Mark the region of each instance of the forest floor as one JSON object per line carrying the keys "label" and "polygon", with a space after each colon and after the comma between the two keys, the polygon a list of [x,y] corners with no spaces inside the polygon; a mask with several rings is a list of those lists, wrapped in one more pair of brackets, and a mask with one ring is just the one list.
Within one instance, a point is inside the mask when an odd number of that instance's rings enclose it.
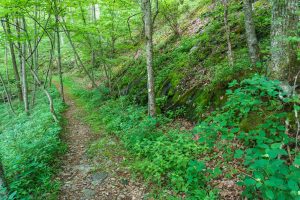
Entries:
{"label": "forest floor", "polygon": [[[66,95],[66,103],[69,107],[64,114],[64,117],[67,122],[65,126],[62,138],[68,146],[68,150],[62,161],[62,169],[57,178],[62,183],[59,198],[61,200],[115,200],[139,200],[144,198],[145,192],[145,186],[139,181],[133,181],[128,169],[122,165],[122,159],[119,158],[118,148],[114,148],[120,145],[112,138],[110,138],[109,142],[103,145],[103,149],[99,149],[98,156],[96,157],[91,157],[88,152],[91,144],[96,141],[100,140],[101,142],[102,133],[94,133],[89,126],[84,120],[84,115],[87,115],[80,106],[76,104],[76,99],[70,95]],[[101,155],[103,151],[105,155]]]}

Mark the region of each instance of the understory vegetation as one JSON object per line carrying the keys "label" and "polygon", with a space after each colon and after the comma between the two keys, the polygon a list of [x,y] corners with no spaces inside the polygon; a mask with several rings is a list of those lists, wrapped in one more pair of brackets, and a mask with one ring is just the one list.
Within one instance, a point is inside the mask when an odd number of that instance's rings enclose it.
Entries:
{"label": "understory vegetation", "polygon": [[[74,122],[84,120],[95,133],[104,137],[86,137],[90,145],[86,150],[85,143],[79,152],[91,157],[99,157],[103,154],[108,154],[113,142],[124,166],[130,169],[134,177],[146,184],[145,199],[177,200],[252,199],[283,200],[300,200],[300,121],[299,117],[300,105],[300,47],[299,30],[300,5],[297,0],[92,0],[18,0],[14,1],[0,0],[0,90],[0,186],[3,178],[6,187],[0,190],[0,198],[29,200],[42,199],[59,199],[60,183],[55,176],[60,168],[61,155],[67,150],[61,139],[65,119],[61,115],[65,108],[66,96],[75,101],[77,106],[85,111]],[[109,173],[103,173],[103,181],[107,178]],[[79,190],[81,193],[94,191]],[[86,136],[83,129],[80,136]],[[80,162],[83,157],[76,157]]]}
{"label": "understory vegetation", "polygon": [[[59,187],[59,183],[53,180],[53,176],[58,168],[58,160],[65,148],[60,139],[61,127],[60,123],[53,123],[52,114],[48,111],[49,109],[48,100],[42,92],[38,92],[36,98],[36,104],[32,110],[30,117],[21,112],[21,107],[18,107],[15,111],[17,115],[8,115],[11,111],[7,105],[1,103],[0,124],[0,158],[7,187],[10,192],[10,199],[52,199],[56,197]],[[58,114],[63,111],[64,107],[59,98],[59,94],[55,89],[50,93],[54,96],[56,110]]]}
{"label": "understory vegetation", "polygon": [[[91,126],[104,128],[108,133],[118,136],[127,150],[134,156],[134,160],[131,164],[131,169],[137,173],[142,175],[148,183],[155,183],[159,189],[152,193],[153,197],[162,199],[166,198],[170,199],[184,196],[187,199],[218,199],[218,190],[209,184],[214,180],[219,180],[223,177],[237,177],[238,184],[244,188],[243,194],[250,199],[260,198],[269,199],[298,199],[300,172],[299,166],[300,154],[294,147],[298,142],[289,130],[294,128],[296,119],[294,113],[299,111],[299,98],[293,95],[285,93],[280,87],[280,82],[269,80],[264,76],[255,75],[240,82],[236,81],[231,82],[226,93],[226,101],[222,107],[213,112],[191,130],[182,130],[182,125],[170,118],[160,115],[155,119],[147,117],[147,108],[130,103],[127,96],[116,99],[109,99],[107,88],[101,88],[89,91],[79,87],[69,79],[67,83],[78,102],[82,104],[87,112],[92,109],[97,108],[92,114],[86,116],[87,121]],[[219,158],[221,152],[222,157],[217,163],[214,159]],[[170,191],[167,196],[162,191]]]}

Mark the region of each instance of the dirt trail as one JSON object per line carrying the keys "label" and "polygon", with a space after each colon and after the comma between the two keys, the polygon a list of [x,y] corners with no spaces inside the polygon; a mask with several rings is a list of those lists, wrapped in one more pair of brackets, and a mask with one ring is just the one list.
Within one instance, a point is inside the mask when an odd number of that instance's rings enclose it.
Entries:
{"label": "dirt trail", "polygon": [[[88,125],[83,122],[80,118],[83,112],[68,95],[66,98],[66,102],[69,106],[64,115],[65,118],[68,122],[65,128],[64,139],[68,146],[68,151],[63,159],[63,164],[61,173],[58,175],[58,179],[62,182],[61,191],[59,197],[60,200],[122,200],[120,199],[129,200],[140,200],[144,198],[145,189],[142,184],[130,180],[130,176],[128,172],[123,170],[115,160],[107,158],[104,159],[90,160],[86,153],[90,142],[96,139],[93,135]],[[111,165],[112,162],[115,165]],[[102,168],[98,166],[103,166]]]}

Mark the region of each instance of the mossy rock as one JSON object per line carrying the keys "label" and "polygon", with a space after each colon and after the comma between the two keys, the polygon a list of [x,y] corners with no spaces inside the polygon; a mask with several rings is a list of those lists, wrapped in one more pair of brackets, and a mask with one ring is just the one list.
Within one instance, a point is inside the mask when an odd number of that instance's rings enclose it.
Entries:
{"label": "mossy rock", "polygon": [[239,125],[241,131],[248,132],[251,130],[255,129],[258,126],[264,122],[264,120],[262,116],[255,112],[250,112],[248,116],[241,120],[240,124]]}

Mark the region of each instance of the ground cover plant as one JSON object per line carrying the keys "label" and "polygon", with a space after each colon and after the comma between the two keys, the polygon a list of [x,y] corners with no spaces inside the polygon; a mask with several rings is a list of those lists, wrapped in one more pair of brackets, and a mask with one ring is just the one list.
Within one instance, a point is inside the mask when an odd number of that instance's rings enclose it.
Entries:
{"label": "ground cover plant", "polygon": [[[57,194],[59,187],[59,183],[53,180],[53,176],[57,171],[57,167],[59,157],[65,148],[60,139],[61,128],[61,124],[53,122],[52,114],[48,111],[49,107],[47,99],[43,93],[39,92],[37,95],[36,105],[29,118],[25,113],[20,112],[20,109],[16,110],[17,116],[9,115],[10,109],[4,104],[1,105],[0,130],[0,158],[4,174],[4,177],[12,197],[19,199],[37,199],[54,198]],[[58,92],[53,89],[51,93],[54,98],[57,113],[61,113],[65,107],[60,100]]]}
{"label": "ground cover plant", "polygon": [[[87,111],[98,106],[97,111],[87,118],[90,123],[104,128],[109,134],[113,134],[120,138],[122,142],[129,152],[135,156],[135,160],[131,165],[132,170],[141,175],[149,182],[157,184],[163,190],[171,189],[174,198],[183,195],[188,199],[211,199],[218,198],[218,191],[207,184],[221,176],[229,177],[238,174],[240,180],[238,184],[244,187],[243,195],[250,198],[281,199],[297,199],[299,186],[299,152],[295,150],[290,150],[296,143],[293,133],[288,132],[296,127],[294,112],[298,112],[299,99],[292,94],[285,93],[280,87],[280,82],[269,80],[264,76],[255,75],[240,82],[236,81],[231,82],[226,93],[226,100],[223,106],[197,125],[192,131],[181,131],[175,128],[165,128],[165,126],[173,120],[164,116],[159,116],[155,119],[148,118],[146,114],[146,108],[131,104],[126,97],[115,99],[107,99],[107,90],[96,89],[91,91],[73,87],[73,94],[82,102],[89,100],[89,104],[84,104]],[[222,170],[209,165],[211,154],[217,149],[221,150],[226,161],[221,164],[221,168],[230,168],[230,161],[243,162],[241,169],[245,168],[246,172],[237,171],[230,174],[229,170]],[[285,124],[287,119],[290,123],[288,128]],[[265,114],[269,112],[273,114]]]}

